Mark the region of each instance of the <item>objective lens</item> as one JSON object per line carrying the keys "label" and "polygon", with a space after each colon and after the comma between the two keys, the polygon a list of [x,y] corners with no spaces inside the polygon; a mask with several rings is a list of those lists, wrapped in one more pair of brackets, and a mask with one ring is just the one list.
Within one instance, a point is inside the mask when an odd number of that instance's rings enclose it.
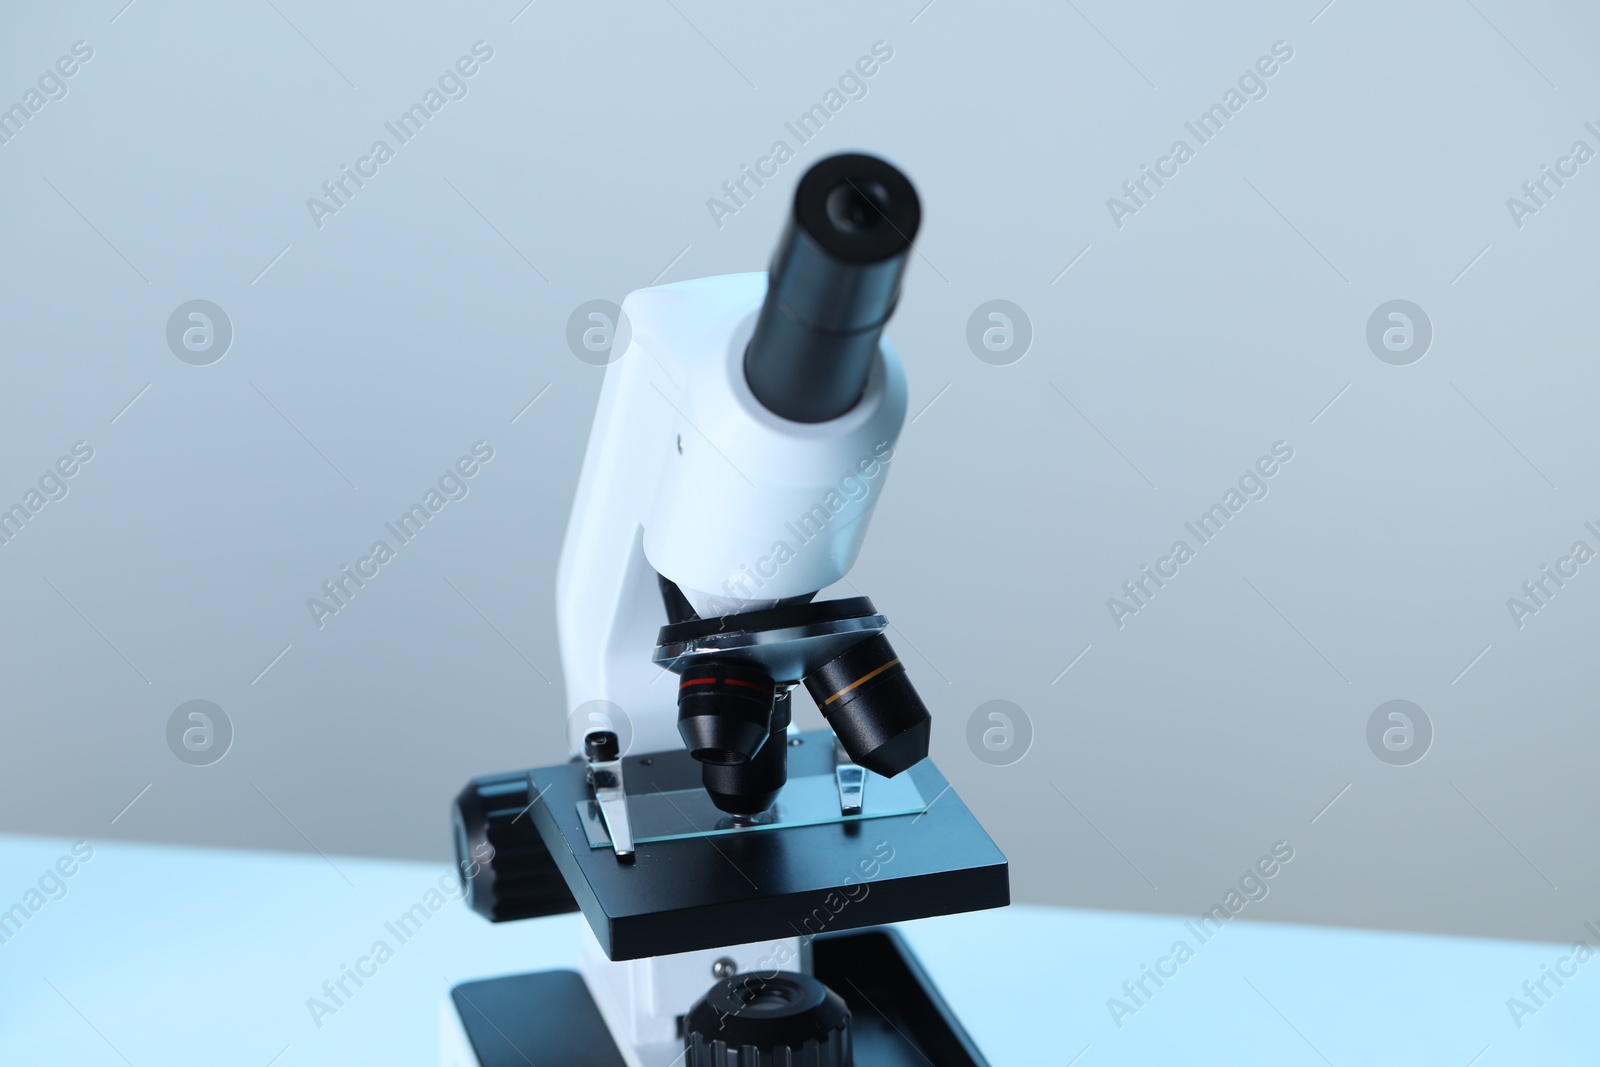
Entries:
{"label": "objective lens", "polygon": [[760,670],[734,662],[712,661],[691,667],[679,680],[679,733],[692,757],[703,764],[733,766],[752,760],[761,749],[769,736],[775,689],[773,679]]}
{"label": "objective lens", "polygon": [[769,739],[751,759],[734,764],[701,762],[702,784],[710,798],[719,810],[735,816],[755,816],[767,811],[776,800],[787,780],[788,747],[784,736],[791,721],[789,692],[778,693],[773,704]]}
{"label": "objective lens", "polygon": [[932,718],[915,690],[897,655],[881,633],[857,644],[806,678],[805,685],[854,763],[889,778],[913,766],[928,755]]}

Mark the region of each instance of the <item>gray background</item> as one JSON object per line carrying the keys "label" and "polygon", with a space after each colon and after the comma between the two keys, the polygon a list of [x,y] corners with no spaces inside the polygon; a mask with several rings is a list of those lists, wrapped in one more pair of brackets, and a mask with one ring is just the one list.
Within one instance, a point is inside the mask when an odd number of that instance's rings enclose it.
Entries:
{"label": "gray background", "polygon": [[[1600,119],[1596,10],[1577,3],[1311,1],[1294,5],[842,3],[783,10],[678,0],[641,4],[314,5],[298,0],[221,5],[114,2],[6,7],[0,18],[0,99],[16,100],[80,38],[95,56],[1,151],[0,498],[9,505],[80,438],[96,455],[1,553],[0,828],[10,831],[444,859],[447,801],[469,776],[563,758],[563,712],[552,608],[557,553],[602,372],[567,350],[565,321],[577,305],[660,281],[764,268],[797,177],[822,155],[863,148],[895,160],[920,186],[926,221],[892,331],[910,372],[912,414],[853,585],[877,599],[938,719],[934,757],[1010,856],[1019,900],[1188,914],[1208,908],[1278,839],[1297,851],[1250,917],[1571,941],[1600,887],[1593,837],[1597,807],[1593,564],[1519,631],[1504,602],[1600,520],[1593,255],[1600,163],[1591,163],[1519,230],[1504,203]],[[496,450],[469,490],[320,631],[304,604],[480,438]],[[305,204],[479,39],[495,58],[320,231]],[[1295,458],[1121,630],[1105,603],[1280,439]],[[1280,39],[1295,58],[1120,230],[1105,204]],[[878,39],[895,55],[770,184],[719,229],[705,201],[771,146]],[[170,312],[197,297],[224,307],[236,333],[225,359],[203,368],[179,361],[164,341]],[[195,768],[167,749],[167,717],[192,698],[222,705],[236,732],[225,760]],[[1436,334],[1421,362],[1392,367],[1367,348],[1367,316],[1395,297],[1424,307]],[[1367,717],[1397,697],[1425,708],[1436,737],[1421,763],[1391,767],[1367,747]],[[991,298],[1025,308],[1036,336],[1019,363],[989,366],[967,348],[967,317]],[[1021,762],[992,767],[967,746],[967,717],[994,698],[1023,707],[1035,737]]]}

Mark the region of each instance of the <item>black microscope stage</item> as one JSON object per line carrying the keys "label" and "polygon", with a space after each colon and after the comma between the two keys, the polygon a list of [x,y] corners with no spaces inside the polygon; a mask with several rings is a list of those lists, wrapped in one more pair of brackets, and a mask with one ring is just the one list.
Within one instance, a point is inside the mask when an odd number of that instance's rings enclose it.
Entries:
{"label": "black microscope stage", "polygon": [[[822,933],[947,914],[1000,907],[1010,903],[1007,860],[929,759],[906,771],[922,800],[916,811],[878,817],[839,817],[830,822],[751,828],[734,832],[640,841],[633,862],[620,862],[610,847],[594,847],[581,810],[592,795],[581,762],[530,771],[530,795],[541,796],[527,813],[568,889],[610,959],[625,960]],[[624,759],[629,798],[700,791],[700,766],[682,750]],[[789,772],[791,790],[807,777],[833,778],[834,736],[824,729],[791,737]],[[874,787],[898,784],[874,779],[868,783],[868,803]]]}

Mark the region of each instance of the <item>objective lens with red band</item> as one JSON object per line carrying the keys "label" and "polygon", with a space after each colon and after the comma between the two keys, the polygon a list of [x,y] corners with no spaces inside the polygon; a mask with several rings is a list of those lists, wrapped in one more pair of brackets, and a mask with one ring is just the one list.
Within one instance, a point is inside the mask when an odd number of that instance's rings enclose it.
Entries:
{"label": "objective lens with red band", "polygon": [[686,747],[698,762],[722,765],[738,765],[753,759],[766,742],[769,734],[775,689],[773,679],[757,668],[730,661],[712,661],[696,665],[679,683],[679,731]]}

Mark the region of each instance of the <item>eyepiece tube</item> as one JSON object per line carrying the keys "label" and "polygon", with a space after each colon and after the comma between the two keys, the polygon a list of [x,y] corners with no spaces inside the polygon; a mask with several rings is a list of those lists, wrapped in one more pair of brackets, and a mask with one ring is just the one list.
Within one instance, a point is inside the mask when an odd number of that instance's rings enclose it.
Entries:
{"label": "eyepiece tube", "polygon": [[827,422],[851,410],[865,389],[884,324],[894,311],[905,266],[920,224],[920,202],[910,181],[895,167],[870,155],[844,154],[821,160],[802,177],[796,192],[793,211],[781,237],[770,268],[768,291],[744,359],[746,379],[757,399],[773,413],[795,422]]}

